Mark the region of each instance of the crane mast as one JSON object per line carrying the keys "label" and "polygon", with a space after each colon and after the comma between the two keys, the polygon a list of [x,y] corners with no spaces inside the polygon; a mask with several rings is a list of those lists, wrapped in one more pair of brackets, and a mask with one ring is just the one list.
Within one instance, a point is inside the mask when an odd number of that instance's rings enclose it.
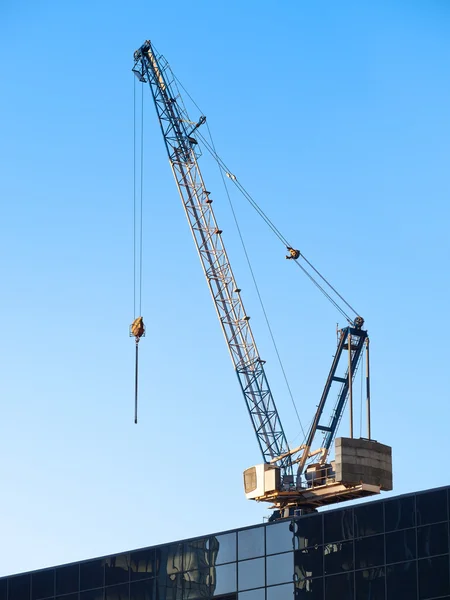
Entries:
{"label": "crane mast", "polygon": [[268,463],[281,456],[279,463],[283,475],[293,475],[289,447],[267,379],[264,368],[264,362],[260,357],[236,281],[222,239],[222,233],[217,224],[209,192],[205,186],[197,159],[196,141],[192,132],[205,121],[204,116],[196,125],[191,122],[180,99],[173,76],[163,57],[157,55],[149,41],[134,53],[135,65],[133,70],[141,82],[149,83],[171,167],[218,316],[246,403],[264,460]]}

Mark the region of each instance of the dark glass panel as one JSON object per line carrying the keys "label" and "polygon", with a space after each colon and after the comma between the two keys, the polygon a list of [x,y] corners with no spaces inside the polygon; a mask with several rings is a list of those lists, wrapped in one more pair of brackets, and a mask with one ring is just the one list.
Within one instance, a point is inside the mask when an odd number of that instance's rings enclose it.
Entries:
{"label": "dark glass panel", "polygon": [[100,587],[104,585],[104,562],[102,559],[85,562],[80,564],[80,589],[82,590],[95,588]]}
{"label": "dark glass panel", "polygon": [[299,519],[295,522],[296,528],[296,548],[300,549],[324,544],[323,543],[323,522],[321,514],[316,514]]}
{"label": "dark glass panel", "polygon": [[294,600],[294,586],[292,582],[290,583],[276,586],[267,588],[267,600]]}
{"label": "dark glass panel", "polygon": [[234,561],[236,560],[237,540],[236,532],[212,537],[210,540],[211,564],[213,566],[217,564],[221,564]]}
{"label": "dark glass panel", "polygon": [[414,559],[417,555],[416,550],[416,529],[406,529],[386,534],[386,564],[405,561]]}
{"label": "dark glass panel", "polygon": [[264,537],[265,527],[262,526],[257,528],[244,530],[238,532],[238,560],[257,557],[265,555],[265,546]]}
{"label": "dark glass panel", "polygon": [[210,569],[206,568],[207,569],[199,569],[185,572],[183,576],[183,598],[186,600],[192,600],[200,598],[209,597],[210,593],[211,576]]}
{"label": "dark glass panel", "polygon": [[5,577],[1,579],[0,580],[0,600],[7,600],[7,578]]}
{"label": "dark glass panel", "polygon": [[119,555],[110,557],[105,560],[105,586],[128,582],[130,577],[130,554],[121,554]]}
{"label": "dark glass panel", "polygon": [[438,597],[450,593],[449,564],[449,556],[440,556],[432,558],[420,560],[418,561],[419,583],[419,600]]}
{"label": "dark glass panel", "polygon": [[449,553],[448,522],[423,526],[417,528],[417,543],[418,557],[421,558]]}
{"label": "dark glass panel", "polygon": [[345,509],[331,512],[325,512],[324,517],[324,542],[327,543],[351,539],[353,538],[353,513],[352,509]]}
{"label": "dark glass panel", "polygon": [[55,570],[53,569],[37,572],[32,574],[32,600],[37,600],[45,598],[53,597],[55,594]]}
{"label": "dark glass panel", "polygon": [[155,549],[149,549],[130,553],[130,566],[131,580],[147,579],[155,576]]}
{"label": "dark glass panel", "polygon": [[249,560],[238,563],[238,589],[243,590],[265,586],[265,577],[264,558],[259,558],[257,559]]}
{"label": "dark glass panel", "polygon": [[410,561],[408,562],[391,565],[386,568],[387,588],[387,600],[398,600],[402,599],[413,600],[417,600],[417,565],[416,561]]}
{"label": "dark glass panel", "polygon": [[155,580],[156,600],[182,600],[183,586],[183,576],[180,572],[179,574],[163,575],[158,576]]}
{"label": "dark glass panel", "polygon": [[374,569],[366,569],[355,573],[356,600],[385,600],[385,574],[383,568],[376,568]]}
{"label": "dark glass panel", "polygon": [[360,569],[379,566],[385,564],[384,549],[384,535],[378,535],[359,539],[355,541],[355,559],[356,569]]}
{"label": "dark glass panel", "polygon": [[76,592],[79,590],[79,564],[75,564],[62,567],[56,568],[56,594],[59,595]]}
{"label": "dark glass panel", "polygon": [[216,596],[237,591],[237,572],[236,563],[229,563],[227,564],[221,565],[211,569],[211,594]]}
{"label": "dark glass panel", "polygon": [[183,556],[183,570],[186,571],[205,568],[209,566],[209,556],[210,538],[204,538],[204,539],[188,541],[184,543]]}
{"label": "dark glass panel", "polygon": [[[166,575],[172,576],[182,572],[183,568],[183,553],[182,555],[183,545],[180,543],[176,543],[163,546],[159,548],[155,549],[155,572],[163,576]],[[173,576],[172,580],[174,580]]]}
{"label": "dark glass panel", "polygon": [[293,581],[294,577],[294,561],[293,552],[289,552],[285,553],[266,557],[266,584],[269,586]]}
{"label": "dark glass panel", "polygon": [[105,592],[105,600],[129,600],[129,586],[128,582],[123,584],[106,587]]}
{"label": "dark glass panel", "polygon": [[323,575],[323,546],[295,551],[294,555],[295,567],[295,575],[297,581]]}
{"label": "dark glass panel", "polygon": [[383,504],[380,502],[373,502],[366,505],[358,506],[354,508],[354,529],[355,537],[360,537],[372,535],[380,533],[384,533],[384,517]]}
{"label": "dark glass panel", "polygon": [[293,535],[293,529],[294,523],[289,520],[278,523],[272,524],[266,527],[266,554],[273,554],[291,551],[294,549]]}
{"label": "dark glass panel", "polygon": [[295,584],[295,600],[323,600],[324,596],[324,581],[322,577],[318,579],[307,579],[300,581]]}
{"label": "dark glass panel", "polygon": [[354,586],[353,573],[348,573],[344,574],[331,576],[325,578],[325,600],[333,600],[337,599],[342,600],[354,600]]}
{"label": "dark glass panel", "polygon": [[130,587],[130,600],[153,600],[154,596],[154,588],[155,584],[154,580],[147,580],[131,582]]}
{"label": "dark glass panel", "polygon": [[56,596],[56,600],[78,600],[78,593],[73,593],[71,594],[67,594],[60,596]]}
{"label": "dark glass panel", "polygon": [[104,588],[99,588],[97,589],[90,590],[88,591],[84,591],[80,593],[80,600],[103,600],[104,598]]}
{"label": "dark glass panel", "polygon": [[439,490],[418,494],[416,495],[417,525],[422,525],[440,522],[448,519],[447,504],[447,495],[446,490]]}
{"label": "dark glass panel", "polygon": [[257,589],[244,592],[239,592],[238,597],[239,600],[265,600],[265,589],[263,588],[259,588],[261,589]]}
{"label": "dark glass panel", "polygon": [[386,531],[392,531],[414,527],[415,525],[415,496],[413,495],[391,500],[384,502],[385,514],[385,527]]}
{"label": "dark glass panel", "polygon": [[31,578],[30,574],[27,574],[10,577],[8,580],[8,600],[29,600],[30,596],[31,585]]}
{"label": "dark glass panel", "polygon": [[329,574],[338,573],[344,571],[349,571],[354,568],[353,551],[353,541],[348,542],[343,542],[331,544],[327,544],[324,548],[324,562],[325,574]]}

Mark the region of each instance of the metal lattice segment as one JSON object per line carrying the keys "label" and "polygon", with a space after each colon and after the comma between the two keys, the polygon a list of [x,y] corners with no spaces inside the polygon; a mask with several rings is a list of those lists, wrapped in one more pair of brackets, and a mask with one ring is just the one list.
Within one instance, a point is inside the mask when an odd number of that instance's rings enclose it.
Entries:
{"label": "metal lattice segment", "polygon": [[[289,448],[266,377],[237,285],[222,240],[221,235],[197,161],[200,154],[196,141],[189,132],[193,127],[176,88],[173,76],[168,65],[162,57],[157,57],[150,43],[146,42],[135,54],[136,65],[133,70],[140,80],[149,83],[173,173],[216,309],[235,369],[237,373],[262,454],[266,462],[288,452]],[[278,462],[284,474],[292,474],[291,457],[287,456]]]}

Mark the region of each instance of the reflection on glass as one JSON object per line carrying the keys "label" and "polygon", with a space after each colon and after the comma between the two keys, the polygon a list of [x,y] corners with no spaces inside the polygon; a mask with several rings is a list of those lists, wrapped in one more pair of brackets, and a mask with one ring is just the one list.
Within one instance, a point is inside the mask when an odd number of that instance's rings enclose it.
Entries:
{"label": "reflection on glass", "polygon": [[324,587],[323,577],[318,579],[312,579],[299,581],[296,585],[296,592],[295,596],[296,600],[323,600],[323,585]]}
{"label": "reflection on glass", "polygon": [[204,538],[204,539],[189,541],[184,543],[183,556],[183,570],[186,571],[205,568],[209,565],[209,556],[210,538]]}
{"label": "reflection on glass", "polygon": [[174,544],[171,544],[155,549],[155,572],[163,577],[166,575],[175,575],[183,570],[183,555],[182,553],[183,547],[181,543]]}
{"label": "reflection on glass", "polygon": [[410,600],[417,600],[417,565],[416,561],[410,561],[410,562],[391,565],[386,568],[387,588],[387,600],[398,600],[403,598]]}
{"label": "reflection on glass", "polygon": [[238,532],[238,560],[248,559],[264,555],[265,547],[264,537],[265,527],[262,526],[257,528],[249,529]]}
{"label": "reflection on glass", "polygon": [[77,592],[79,588],[79,564],[75,564],[57,568],[56,571],[56,594],[59,595],[75,592]]}
{"label": "reflection on glass", "polygon": [[84,591],[80,593],[80,600],[104,600],[104,588],[99,588],[91,590],[87,591]]}
{"label": "reflection on glass", "polygon": [[419,600],[427,598],[433,598],[446,595],[450,593],[449,562],[449,557],[448,556],[441,556],[428,559],[418,560],[419,586]]}
{"label": "reflection on glass", "polygon": [[234,561],[236,560],[236,549],[237,537],[235,532],[221,535],[210,538],[211,565],[226,563]]}
{"label": "reflection on glass", "polygon": [[229,563],[227,564],[221,565],[211,569],[211,594],[215,596],[235,592],[237,589],[237,576],[236,563]]}
{"label": "reflection on glass", "polygon": [[447,495],[446,490],[439,490],[418,494],[416,495],[417,525],[422,525],[440,522],[448,519],[447,504]]}
{"label": "reflection on glass", "polygon": [[285,584],[267,588],[267,600],[293,600],[294,596],[294,587],[293,583]]}
{"label": "reflection on glass", "polygon": [[293,524],[290,520],[272,524],[266,527],[266,554],[273,554],[285,552],[293,550]]}
{"label": "reflection on glass", "polygon": [[384,525],[383,504],[380,502],[373,502],[365,505],[354,507],[354,531],[355,537],[362,537],[384,532]]}
{"label": "reflection on glass", "polygon": [[354,600],[353,573],[346,573],[346,574],[330,576],[325,578],[325,597],[331,599],[335,598],[341,600]]}
{"label": "reflection on glass", "polygon": [[293,552],[286,553],[266,557],[266,581],[269,586],[293,581],[294,575],[294,565]]}
{"label": "reflection on glass", "polygon": [[211,580],[209,568],[194,570],[183,573],[183,598],[186,600],[192,600],[200,598],[209,597],[210,595],[210,582]]}
{"label": "reflection on glass", "polygon": [[339,573],[339,572],[352,570],[354,568],[353,555],[353,541],[345,542],[324,545],[324,558],[325,574]]}
{"label": "reflection on glass", "polygon": [[238,589],[243,590],[265,586],[265,579],[264,558],[259,558],[257,559],[249,560],[238,563]]}
{"label": "reflection on glass", "polygon": [[416,529],[406,529],[386,534],[386,564],[410,560],[416,558]]}
{"label": "reflection on glass", "polygon": [[130,564],[131,580],[147,579],[155,576],[155,549],[147,549],[131,553],[130,558]]}
{"label": "reflection on glass", "polygon": [[104,561],[100,559],[86,562],[80,564],[80,590],[89,589],[100,587],[104,585]]}
{"label": "reflection on glass", "polygon": [[130,600],[154,600],[154,580],[144,580],[130,583]]}
{"label": "reflection on glass", "polygon": [[154,580],[156,596],[156,600],[182,600],[183,590],[183,585],[182,574],[174,575],[164,577],[160,575]]}
{"label": "reflection on glass", "polygon": [[37,572],[32,574],[32,600],[37,600],[54,596],[55,580],[55,569],[48,569],[48,570]]}
{"label": "reflection on glass", "polygon": [[323,532],[322,515],[318,514],[305,517],[303,517],[295,522],[296,530],[296,548],[300,549],[324,544],[323,543]]}
{"label": "reflection on glass", "polygon": [[257,589],[238,593],[238,600],[265,600],[265,590],[263,587],[262,589]]}
{"label": "reflection on glass", "polygon": [[359,569],[379,566],[385,564],[384,555],[384,535],[377,535],[359,539],[355,541],[355,556],[356,568]]}
{"label": "reflection on glass", "polygon": [[105,600],[129,600],[129,584],[122,584],[113,586],[106,587],[105,592]]}
{"label": "reflection on glass", "polygon": [[405,497],[386,501],[384,502],[385,514],[385,527],[386,531],[391,531],[414,527],[415,525],[415,495],[411,495]]}
{"label": "reflection on glass", "polygon": [[326,512],[324,515],[324,539],[325,543],[351,539],[353,538],[353,513],[352,509],[338,510],[340,511]]}
{"label": "reflection on glass", "polygon": [[436,555],[448,553],[449,551],[448,522],[434,524],[417,528],[417,538],[418,556],[419,558],[428,557]]}
{"label": "reflection on glass", "polygon": [[385,600],[385,576],[384,569],[380,567],[381,568],[367,569],[361,571],[357,571],[355,574],[356,600]]}
{"label": "reflection on glass", "polygon": [[295,576],[297,581],[300,581],[309,578],[323,575],[323,546],[318,546],[320,547],[311,548],[300,551],[295,551],[294,555],[295,567]]}
{"label": "reflection on glass", "polygon": [[130,558],[129,554],[122,554],[106,558],[105,560],[105,586],[128,582],[129,580],[129,566]]}

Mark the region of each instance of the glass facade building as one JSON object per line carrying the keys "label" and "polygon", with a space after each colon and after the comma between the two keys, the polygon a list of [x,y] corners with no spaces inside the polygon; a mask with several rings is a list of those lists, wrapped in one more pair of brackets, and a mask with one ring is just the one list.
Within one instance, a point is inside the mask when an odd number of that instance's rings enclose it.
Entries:
{"label": "glass facade building", "polygon": [[450,598],[449,510],[450,487],[383,499],[221,533],[195,538],[32,572],[0,578],[0,600],[198,600],[202,599],[241,600],[425,600]]}

